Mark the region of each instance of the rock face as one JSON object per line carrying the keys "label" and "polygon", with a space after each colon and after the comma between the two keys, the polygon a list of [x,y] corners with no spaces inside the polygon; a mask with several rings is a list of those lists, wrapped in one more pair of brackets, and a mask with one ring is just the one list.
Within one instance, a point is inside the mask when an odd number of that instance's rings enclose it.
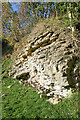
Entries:
{"label": "rock face", "polygon": [[53,96],[57,95],[60,97],[67,97],[67,94],[71,95],[71,89],[66,89],[70,86],[74,86],[76,82],[75,74],[75,70],[74,70],[76,67],[75,62],[77,61],[77,57],[75,53],[76,49],[76,47],[72,35],[68,32],[66,32],[70,30],[67,27],[66,30],[60,29],[55,31],[51,30],[47,30],[43,33],[38,36],[37,36],[31,40],[28,41],[29,44],[24,46],[22,53],[19,54],[16,59],[11,71],[10,70],[9,75],[20,80],[21,79],[25,80],[33,87],[41,93],[46,93],[48,97],[49,96]]}

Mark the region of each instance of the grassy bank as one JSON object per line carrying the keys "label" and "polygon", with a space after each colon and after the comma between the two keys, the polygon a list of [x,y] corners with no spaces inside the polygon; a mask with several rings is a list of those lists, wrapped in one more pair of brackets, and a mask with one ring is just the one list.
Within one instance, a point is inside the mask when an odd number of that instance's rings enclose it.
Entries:
{"label": "grassy bank", "polygon": [[[75,92],[71,98],[67,98],[65,99],[61,102],[55,105],[51,104],[47,101],[46,102],[47,98],[40,98],[40,93],[39,95],[36,91],[26,84],[19,84],[19,81],[17,79],[13,79],[13,78],[8,76],[8,74],[7,74],[10,67],[11,60],[9,59],[7,59],[3,61],[2,65],[2,74],[3,72],[2,79],[2,95],[4,94],[6,95],[2,97],[2,118],[77,118],[78,116],[78,94],[76,93]],[[10,88],[7,87],[11,86],[10,87]]]}

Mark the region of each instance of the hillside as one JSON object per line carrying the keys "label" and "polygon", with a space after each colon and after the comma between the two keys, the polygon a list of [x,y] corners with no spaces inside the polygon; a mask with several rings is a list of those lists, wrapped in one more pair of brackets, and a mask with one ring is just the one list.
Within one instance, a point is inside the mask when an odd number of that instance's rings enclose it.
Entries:
{"label": "hillside", "polygon": [[29,35],[22,38],[21,41],[15,44],[13,53],[9,56],[6,57],[2,64],[2,72],[3,96],[3,118],[7,117],[14,118],[16,115],[16,118],[78,118],[78,95],[77,90],[79,89],[79,85],[78,83],[79,77],[78,72],[80,64],[80,52],[79,46],[80,48],[79,36],[76,35],[77,31],[76,30],[74,36],[72,35],[71,28],[65,24],[65,23],[64,19],[58,18],[60,19],[55,19],[54,20],[52,16],[51,18],[44,20],[38,22],[32,30],[30,34]]}

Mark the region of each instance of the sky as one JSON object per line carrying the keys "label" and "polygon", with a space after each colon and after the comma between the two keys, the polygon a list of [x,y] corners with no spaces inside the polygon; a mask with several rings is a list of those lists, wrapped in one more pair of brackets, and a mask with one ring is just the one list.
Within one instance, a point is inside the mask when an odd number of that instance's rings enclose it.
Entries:
{"label": "sky", "polygon": [[[14,11],[18,12],[19,6],[21,3],[22,2],[15,2],[17,3],[12,2],[11,4]],[[44,0],[46,1],[48,0]],[[54,1],[54,3],[55,3],[55,2]]]}
{"label": "sky", "polygon": [[[21,3],[21,2],[16,3],[18,2],[14,3],[13,1],[11,4],[14,11],[18,12],[19,6]],[[49,15],[49,10],[48,13]],[[49,16],[48,14],[47,17]]]}
{"label": "sky", "polygon": [[12,2],[11,4],[14,11],[18,12],[20,1],[17,5],[17,3],[14,3]]}

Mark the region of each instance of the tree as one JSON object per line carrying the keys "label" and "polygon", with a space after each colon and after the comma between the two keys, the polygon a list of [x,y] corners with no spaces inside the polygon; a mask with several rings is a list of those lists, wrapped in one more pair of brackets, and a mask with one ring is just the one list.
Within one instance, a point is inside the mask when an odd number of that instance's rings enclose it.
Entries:
{"label": "tree", "polygon": [[45,18],[45,19],[49,17],[54,15],[54,18],[58,18],[58,16],[64,17],[62,16],[66,15],[65,19],[65,23],[67,21],[69,27],[69,24],[72,29],[72,33],[73,31],[73,29],[75,25],[75,23],[77,24],[80,19],[80,2],[72,2],[74,3],[68,2],[55,3],[53,2],[23,2],[19,3],[15,3],[17,7],[18,4],[19,5],[19,9],[16,11],[14,11],[13,7],[12,9],[12,5],[13,3],[2,3],[2,19],[3,35],[2,33],[3,38],[7,38],[9,40],[14,42],[17,41],[17,42],[20,41],[22,37],[29,33],[32,27],[40,20]]}

